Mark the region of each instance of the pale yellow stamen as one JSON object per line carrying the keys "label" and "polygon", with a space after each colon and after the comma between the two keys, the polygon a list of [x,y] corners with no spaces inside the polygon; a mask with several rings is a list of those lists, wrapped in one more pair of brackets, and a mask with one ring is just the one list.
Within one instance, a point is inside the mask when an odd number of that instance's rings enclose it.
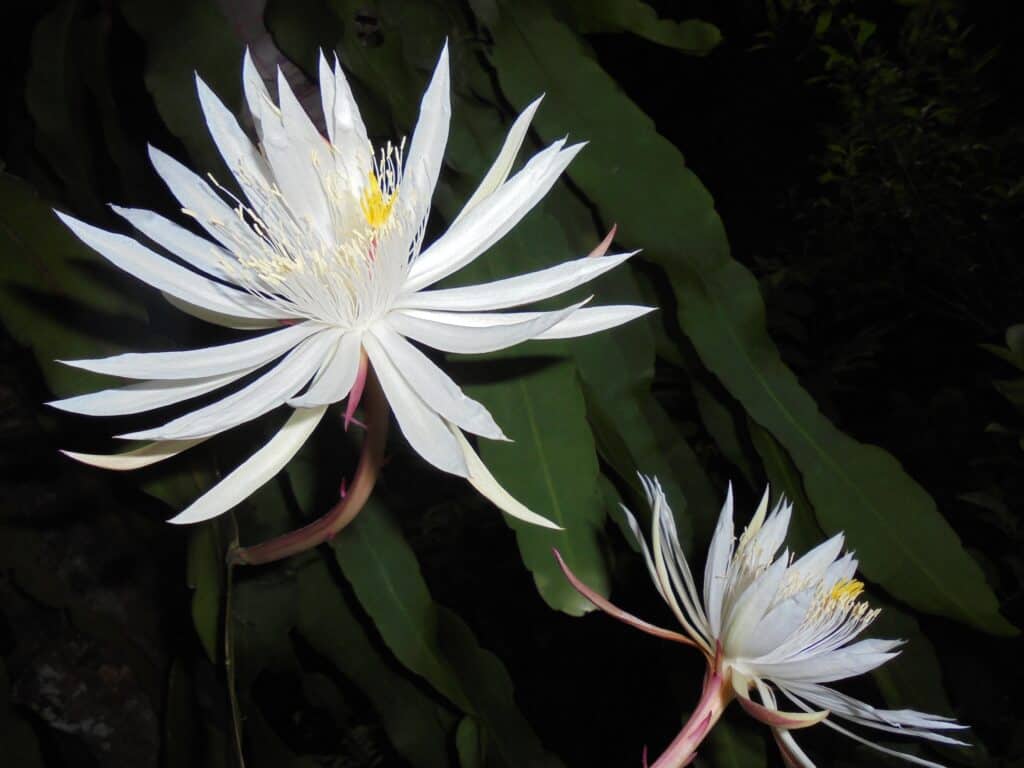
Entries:
{"label": "pale yellow stamen", "polygon": [[380,229],[388,220],[398,195],[398,190],[394,189],[388,195],[383,191],[379,180],[375,172],[369,171],[369,181],[363,193],[360,203],[361,209],[367,222],[372,229]]}
{"label": "pale yellow stamen", "polygon": [[861,581],[854,579],[843,579],[836,583],[831,590],[829,594],[829,601],[838,602],[842,602],[853,601],[863,593],[864,585]]}

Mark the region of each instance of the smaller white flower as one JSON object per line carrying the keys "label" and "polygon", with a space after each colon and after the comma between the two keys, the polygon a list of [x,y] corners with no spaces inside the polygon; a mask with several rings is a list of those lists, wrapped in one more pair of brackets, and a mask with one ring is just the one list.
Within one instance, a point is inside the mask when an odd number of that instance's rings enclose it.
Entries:
{"label": "smaller white flower", "polygon": [[[837,535],[796,559],[783,547],[793,506],[781,498],[769,515],[769,494],[767,488],[755,515],[737,541],[734,537],[732,489],[731,485],[710,545],[700,592],[678,539],[673,515],[658,480],[640,476],[653,514],[650,547],[631,512],[623,507],[634,537],[640,546],[655,587],[682,626],[684,634],[652,625],[618,608],[581,582],[555,553],[570,583],[599,609],[649,634],[697,647],[710,665],[703,698],[689,723],[653,768],[684,765],[732,697],[752,716],[770,726],[788,767],[813,768],[814,764],[800,748],[789,731],[821,723],[876,750],[925,767],[939,764],[880,746],[837,723],[836,718],[857,726],[954,745],[965,744],[940,732],[966,728],[950,719],[913,710],[882,710],[824,685],[869,672],[897,656],[902,640],[856,639],[880,614],[861,599],[864,584],[854,578],[858,563],[851,552],[843,553],[844,535]],[[780,693],[800,711],[782,711],[777,704]]]}
{"label": "smaller white flower", "polygon": [[470,446],[463,432],[499,440],[507,439],[486,408],[470,397],[416,345],[465,354],[493,352],[530,339],[565,339],[616,327],[651,310],[636,306],[583,307],[584,302],[556,311],[504,311],[560,295],[622,264],[632,253],[605,256],[611,235],[588,257],[484,284],[427,290],[475,260],[505,235],[545,196],[583,145],[556,141],[510,174],[540,99],[530,104],[513,124],[493,165],[449,229],[423,249],[424,231],[447,140],[451,110],[447,45],[425,93],[412,139],[374,149],[340,64],[320,57],[320,92],[328,135],[319,132],[278,70],[276,104],[247,53],[243,67],[244,90],[259,140],[254,144],[214,93],[197,77],[198,97],[212,137],[245,198],[238,198],[152,147],[151,162],[187,215],[206,232],[205,238],[149,210],[113,208],[138,231],[139,239],[108,232],[58,212],[73,233],[115,265],[161,291],[174,306],[205,320],[249,332],[249,338],[206,349],[117,355],[105,359],[66,361],[79,368],[138,381],[128,386],[60,400],[50,404],[75,413],[104,416],[150,411],[217,391],[253,374],[253,378],[233,393],[157,427],[119,436],[145,445],[114,456],[68,453],[83,462],[119,470],[148,466],[284,405],[293,415],[264,447],[170,522],[191,524],[224,513],[266,482],[296,454],[331,405],[347,398],[346,425],[367,384],[380,387],[407,441],[428,463],[464,478],[506,513],[539,525],[559,527],[517,502],[497,484]]}

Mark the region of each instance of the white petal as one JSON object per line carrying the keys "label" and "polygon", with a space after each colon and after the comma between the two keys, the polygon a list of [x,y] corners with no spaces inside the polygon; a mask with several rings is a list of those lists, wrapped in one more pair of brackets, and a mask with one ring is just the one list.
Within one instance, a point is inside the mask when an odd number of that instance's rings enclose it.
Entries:
{"label": "white petal", "polygon": [[793,564],[790,568],[791,573],[797,578],[808,583],[817,581],[822,578],[828,566],[832,564],[841,552],[844,542],[844,535],[839,533],[810,550]]}
{"label": "white petal", "polygon": [[778,594],[788,563],[788,555],[783,555],[751,583],[730,608],[724,619],[722,642],[730,655],[743,655],[746,641],[764,616]]}
{"label": "white petal", "polygon": [[564,530],[561,526],[530,510],[509,494],[507,490],[499,484],[473,449],[466,438],[458,428],[453,425],[449,426],[463,453],[469,474],[467,479],[476,490],[506,514],[531,524],[556,530]]}
{"label": "white petal", "polygon": [[466,478],[469,472],[461,449],[443,420],[423,402],[392,363],[378,341],[372,335],[366,334],[363,343],[371,363],[400,428],[414,450],[430,463],[442,470]]}
{"label": "white petal", "polygon": [[288,401],[289,405],[296,408],[326,405],[338,402],[347,397],[355,381],[360,363],[362,337],[360,333],[350,332],[341,337],[334,350],[322,365],[311,385],[305,393]]}
{"label": "white petal", "polygon": [[105,390],[49,402],[49,405],[68,412],[93,416],[112,416],[138,413],[166,406],[199,396],[229,384],[254,370],[250,368],[222,375],[190,380],[162,380],[142,382],[115,389]]}
{"label": "white petal", "polygon": [[276,435],[246,461],[177,516],[167,522],[175,524],[185,524],[199,522],[213,518],[227,511],[242,501],[276,475],[301,448],[323,416],[327,406],[316,408],[296,410]]}
{"label": "white petal", "polygon": [[270,120],[280,126],[281,122],[280,114],[272,100],[263,78],[254,63],[249,49],[246,48],[243,60],[243,87],[246,100],[258,134],[262,138],[264,131],[264,120]]}
{"label": "white petal", "polygon": [[[226,165],[238,181],[241,187],[247,193],[254,184],[265,190],[269,185],[269,168],[266,161],[240,127],[235,117],[200,77],[196,73],[196,83],[199,100],[210,133]],[[259,212],[261,197],[250,196],[250,200]]]}
{"label": "white petal", "polygon": [[252,318],[246,318],[210,310],[190,303],[166,293],[162,292],[164,299],[178,310],[203,321],[220,326],[238,330],[259,330],[281,327],[281,321],[273,318],[262,319]]}
{"label": "white petal", "polygon": [[114,265],[152,286],[189,302],[218,312],[253,318],[279,317],[281,313],[253,296],[226,287],[189,270],[146,248],[131,238],[106,231],[80,221],[57,211],[58,217],[86,244],[98,252]]}
{"label": "white petal", "polygon": [[71,458],[91,466],[118,471],[127,471],[146,467],[172,457],[204,441],[205,439],[154,442],[126,452],[105,455],[80,453],[68,451],[60,451]]}
{"label": "white petal", "polygon": [[419,116],[409,145],[403,177],[403,185],[408,185],[412,191],[414,209],[417,219],[423,219],[427,214],[440,171],[448,136],[451,112],[450,97],[449,54],[446,41],[429,84],[421,101]]}
{"label": "white petal", "polygon": [[510,129],[496,159],[476,190],[453,222],[457,222],[483,200],[487,198],[503,184],[511,171],[516,157],[526,136],[533,117],[543,98],[542,95],[529,104],[517,118]]}
{"label": "white petal", "polygon": [[175,223],[152,211],[141,209],[132,209],[111,205],[112,209],[148,238],[192,266],[213,276],[231,282],[231,278],[223,269],[222,260],[233,261],[235,256],[218,245],[195,234]]}
{"label": "white petal", "polygon": [[333,72],[322,50],[319,59],[319,70],[321,99],[328,135],[333,146],[343,154],[366,154],[368,142],[367,133],[350,87],[338,60],[335,55]]}
{"label": "white petal", "polygon": [[761,550],[765,559],[774,557],[779,548],[784,542],[792,512],[792,505],[788,503],[783,504],[779,503],[758,533],[756,546]]}
{"label": "white petal", "polygon": [[572,338],[593,334],[619,326],[654,311],[653,307],[626,305],[610,305],[612,306],[590,307],[584,308],[532,338],[539,340],[550,340]]}
{"label": "white petal", "polygon": [[128,353],[105,358],[59,362],[98,373],[136,379],[193,379],[219,375],[259,366],[277,358],[308,337],[323,330],[324,326],[311,322],[306,322],[238,342],[195,350],[148,353]]}
{"label": "white petal", "polygon": [[785,753],[786,764],[792,768],[816,768],[815,764],[810,759],[803,750],[799,747],[791,733],[787,730],[775,728],[773,734],[780,747]]}
{"label": "white petal", "polygon": [[860,675],[875,669],[898,655],[894,649],[901,645],[900,641],[871,639],[860,641],[843,648],[807,658],[797,658],[791,661],[776,663],[758,663],[751,665],[759,676],[778,679],[784,683],[790,681],[823,683],[832,682]]}
{"label": "white petal", "polygon": [[420,310],[395,310],[387,317],[386,322],[397,332],[439,350],[458,353],[482,353],[504,349],[537,336],[577,311],[585,301],[562,310],[543,313],[522,313],[523,320],[514,315],[449,313]]}
{"label": "white petal", "polygon": [[710,546],[704,577],[704,602],[712,635],[716,637],[720,637],[722,626],[723,600],[726,587],[728,567],[732,558],[734,543],[733,504],[733,490],[730,482],[725,502],[722,508]]}
{"label": "white petal", "polygon": [[121,435],[122,439],[149,440],[184,439],[211,436],[258,417],[280,405],[308,383],[339,336],[340,330],[330,329],[303,341],[288,353],[281,362],[249,384],[225,398],[173,420],[157,428]]}
{"label": "white petal", "polygon": [[564,141],[558,141],[532,158],[525,167],[497,190],[477,205],[463,218],[449,229],[412,262],[406,284],[406,292],[416,291],[426,287],[467,265],[502,237],[523,218],[550,189],[567,166],[584,145],[578,144],[563,150]]}
{"label": "white petal", "polygon": [[523,275],[471,286],[418,292],[399,298],[395,308],[453,311],[485,311],[517,306],[553,297],[592,280],[622,263],[638,251],[628,253],[596,258],[586,257]]}
{"label": "white petal", "polygon": [[423,401],[445,419],[472,433],[498,440],[507,439],[487,409],[480,403],[465,395],[455,382],[419,350],[384,324],[379,324],[371,331],[394,366]]}

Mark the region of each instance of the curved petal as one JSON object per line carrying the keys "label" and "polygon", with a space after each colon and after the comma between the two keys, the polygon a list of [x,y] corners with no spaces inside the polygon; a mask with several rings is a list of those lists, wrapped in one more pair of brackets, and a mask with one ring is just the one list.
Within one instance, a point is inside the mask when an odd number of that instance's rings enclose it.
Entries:
{"label": "curved petal", "polygon": [[733,493],[731,482],[711,541],[705,569],[703,589],[704,595],[704,603],[712,636],[717,637],[721,635],[723,615],[723,602],[728,572],[734,549]]}
{"label": "curved petal", "polygon": [[215,312],[188,302],[166,293],[162,293],[164,299],[178,310],[193,317],[218,326],[239,330],[258,330],[281,327],[281,321],[273,318],[262,319],[246,318],[219,312]]}
{"label": "curved petal", "polygon": [[533,337],[538,340],[550,340],[574,338],[604,331],[626,323],[652,312],[656,308],[634,305],[613,305],[607,306],[583,308],[546,330]]}
{"label": "curved petal", "polygon": [[243,89],[248,107],[258,134],[262,140],[264,133],[264,121],[269,120],[280,126],[281,120],[280,116],[267,89],[265,81],[255,65],[249,48],[247,46],[243,59]]}
{"label": "curved petal", "polygon": [[406,292],[417,291],[434,283],[468,264],[501,238],[526,215],[550,189],[584,144],[578,144],[562,150],[565,141],[558,141],[533,157],[526,166],[450,228],[412,262],[406,284]]}
{"label": "curved petal", "polygon": [[826,719],[830,714],[828,710],[805,712],[789,712],[766,706],[753,701],[744,691],[737,699],[740,705],[749,715],[760,722],[775,728],[786,730],[797,730],[817,725]]}
{"label": "curved petal", "polygon": [[163,407],[202,395],[229,384],[254,370],[250,368],[222,375],[190,380],[164,380],[148,381],[49,402],[46,404],[64,411],[91,416],[109,416],[139,413]]}
{"label": "curved petal", "polygon": [[304,444],[323,416],[326,406],[295,411],[273,438],[247,460],[178,515],[167,522],[175,524],[185,524],[199,522],[213,518],[231,509],[271,479],[285,466]]}
{"label": "curved petal", "polygon": [[444,418],[471,433],[498,440],[508,440],[485,406],[466,395],[453,380],[420,351],[385,324],[380,324],[371,331],[395,367],[424,402]]}
{"label": "curved petal", "polygon": [[364,338],[364,347],[399,426],[414,450],[430,463],[442,470],[463,477],[468,477],[469,473],[462,450],[443,420],[425,404],[395,367],[378,341],[368,333]]}
{"label": "curved petal", "polygon": [[308,382],[322,362],[326,353],[336,341],[341,331],[329,330],[303,341],[288,353],[277,365],[243,388],[223,399],[173,420],[157,428],[121,435],[122,439],[147,440],[185,439],[211,436],[258,417],[282,404]]}
{"label": "curved petal", "polygon": [[452,223],[456,223],[503,184],[510,173],[516,157],[527,134],[532,119],[542,100],[542,95],[528,105],[513,123],[495,160],[475,191]]}
{"label": "curved petal", "polygon": [[784,683],[797,682],[812,682],[821,683],[832,682],[863,674],[877,668],[899,654],[894,649],[901,645],[901,641],[873,639],[859,641],[846,647],[807,658],[799,657],[789,661],[774,663],[753,662],[751,666],[759,676],[780,680]]}
{"label": "curved petal", "polygon": [[422,98],[419,115],[409,146],[403,176],[403,185],[409,185],[413,192],[413,212],[417,221],[426,218],[440,171],[448,136],[451,112],[450,95],[449,52],[446,40],[430,82]]}
{"label": "curved petal", "polygon": [[127,353],[106,358],[64,361],[58,361],[68,365],[98,373],[134,379],[156,379],[179,380],[194,379],[225,374],[262,365],[282,355],[305,339],[324,330],[324,326],[311,322],[306,322],[238,342],[194,350],[147,353]]}
{"label": "curved petal", "polygon": [[243,317],[263,319],[282,316],[280,312],[252,295],[229,288],[178,265],[143,246],[131,238],[100,229],[57,211],[58,217],[72,230],[77,237],[116,266],[153,287],[189,302],[214,311]]}
{"label": "curved petal", "polygon": [[469,472],[468,481],[480,494],[490,501],[503,512],[522,521],[535,525],[556,530],[564,530],[561,526],[530,510],[515,498],[502,486],[496,480],[471,446],[462,431],[450,423],[448,426],[461,448]]}
{"label": "curved petal", "polygon": [[517,306],[556,296],[590,281],[619,265],[638,251],[599,258],[586,257],[527,274],[481,284],[447,289],[417,292],[400,298],[396,304],[396,308],[450,311],[481,311],[494,310]]}
{"label": "curved petal", "polygon": [[225,271],[222,265],[223,260],[233,261],[234,257],[230,252],[218,245],[195,234],[155,212],[143,209],[132,209],[111,205],[112,209],[145,236],[171,253],[194,267],[214,277],[231,282],[231,278]]}
{"label": "curved petal", "polygon": [[565,319],[578,310],[585,301],[562,310],[543,313],[523,313],[521,320],[515,315],[496,315],[461,313],[447,313],[422,310],[397,310],[388,315],[386,322],[397,332],[439,350],[458,353],[481,353],[501,350],[532,338]]}
{"label": "curved petal", "polygon": [[189,440],[153,442],[129,451],[115,454],[88,454],[63,450],[60,452],[71,458],[86,464],[100,468],[118,471],[128,471],[149,466],[174,456],[204,441],[206,438]]}
{"label": "curved petal", "polygon": [[288,405],[295,408],[313,407],[338,402],[348,396],[355,382],[360,362],[362,335],[356,332],[350,332],[341,337],[332,353],[321,366],[315,378],[305,393],[288,401]]}
{"label": "curved petal", "polygon": [[785,764],[787,768],[816,768],[815,765],[801,748],[797,744],[794,738],[788,731],[781,729],[773,729],[773,735],[779,748]]}
{"label": "curved petal", "polygon": [[696,647],[696,643],[691,639],[679,633],[653,625],[619,608],[583,583],[571,570],[564,561],[556,548],[554,554],[560,567],[572,586],[583,596],[603,612],[639,630],[651,635]]}

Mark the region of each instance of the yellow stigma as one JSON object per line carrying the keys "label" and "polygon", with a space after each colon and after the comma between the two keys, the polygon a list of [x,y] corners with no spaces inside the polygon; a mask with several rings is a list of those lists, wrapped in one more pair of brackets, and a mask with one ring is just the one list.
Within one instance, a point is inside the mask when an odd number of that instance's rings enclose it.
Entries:
{"label": "yellow stigma", "polygon": [[836,583],[829,593],[829,601],[834,602],[839,602],[852,601],[861,595],[864,589],[864,585],[861,581],[853,579],[843,579]]}
{"label": "yellow stigma", "polygon": [[361,209],[367,222],[372,229],[380,229],[388,220],[398,195],[397,188],[386,195],[381,188],[380,182],[375,172],[371,171],[369,175],[369,181],[360,201]]}

